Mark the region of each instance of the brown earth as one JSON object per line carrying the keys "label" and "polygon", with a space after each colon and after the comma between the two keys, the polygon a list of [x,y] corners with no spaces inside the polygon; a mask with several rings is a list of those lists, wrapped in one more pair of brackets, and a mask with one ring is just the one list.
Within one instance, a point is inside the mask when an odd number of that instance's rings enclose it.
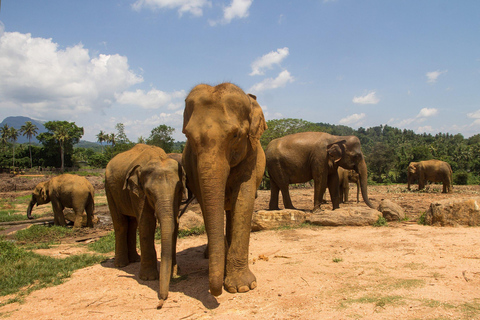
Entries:
{"label": "brown earth", "polygon": [[[404,185],[388,186],[369,186],[369,195],[373,204],[378,205],[382,199],[390,199],[404,208],[409,221],[389,223],[388,227],[308,227],[257,232],[251,234],[250,249],[250,267],[257,277],[258,287],[248,293],[238,294],[225,293],[215,298],[208,293],[208,261],[203,258],[207,235],[195,236],[179,239],[177,249],[181,277],[172,281],[169,297],[161,310],[156,310],[158,281],[143,281],[138,278],[139,264],[135,263],[121,269],[113,268],[113,258],[100,264],[77,271],[62,285],[32,292],[23,303],[15,303],[0,307],[0,317],[11,319],[270,319],[480,319],[480,229],[469,227],[447,228],[424,226],[416,223],[421,214],[425,212],[432,201],[448,198],[466,198],[480,195],[480,186],[455,186],[453,194],[440,194],[441,186],[431,184],[425,192],[408,192]],[[86,251],[84,242],[92,241],[112,229],[103,195],[96,198],[99,223],[93,230],[83,229],[78,239],[67,239],[61,245],[39,252],[60,258]],[[292,189],[292,198],[298,209],[311,210],[313,203],[313,188]],[[266,209],[268,205],[269,191],[260,191],[254,210]],[[192,223],[201,216],[197,205],[193,205],[183,221]],[[0,197],[14,197],[21,193],[1,192]],[[340,206],[357,206],[356,202]],[[0,296],[0,304],[8,298]],[[324,208],[332,208],[328,202]]]}

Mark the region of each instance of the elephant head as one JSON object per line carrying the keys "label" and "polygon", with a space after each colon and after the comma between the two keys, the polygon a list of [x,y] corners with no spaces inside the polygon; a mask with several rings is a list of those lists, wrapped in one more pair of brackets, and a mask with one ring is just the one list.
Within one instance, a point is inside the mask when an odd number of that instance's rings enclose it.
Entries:
{"label": "elephant head", "polygon": [[410,185],[416,180],[419,178],[419,162],[411,162],[408,167],[407,176],[408,186],[407,184],[407,189],[410,190]]}
{"label": "elephant head", "polygon": [[[224,276],[225,260],[224,209],[229,206],[230,199],[225,198],[227,183],[232,170],[248,157],[253,158],[257,154],[251,151],[261,147],[258,140],[267,126],[261,108],[256,101],[256,96],[246,94],[238,87],[228,82],[214,87],[206,85],[198,85],[190,92],[185,101],[183,132],[187,138],[187,142],[183,156],[183,160],[189,183],[201,206],[208,238],[209,262],[209,277],[210,291],[214,296],[221,295]],[[242,179],[247,180],[251,178],[248,172],[242,172]]]}
{"label": "elephant head", "polygon": [[28,219],[33,219],[33,216],[31,214],[34,205],[38,205],[45,204],[50,202],[49,189],[49,181],[38,183],[34,190],[32,194],[32,197],[27,209],[27,215]]}
{"label": "elephant head", "polygon": [[374,208],[373,204],[369,201],[368,197],[367,186],[367,177],[368,179],[367,167],[361,148],[360,140],[355,136],[346,136],[341,138],[343,138],[345,142],[343,145],[344,147],[344,153],[341,158],[337,160],[338,166],[342,167],[348,170],[354,170],[359,176],[360,184],[360,188],[362,195],[364,201],[369,207]]}

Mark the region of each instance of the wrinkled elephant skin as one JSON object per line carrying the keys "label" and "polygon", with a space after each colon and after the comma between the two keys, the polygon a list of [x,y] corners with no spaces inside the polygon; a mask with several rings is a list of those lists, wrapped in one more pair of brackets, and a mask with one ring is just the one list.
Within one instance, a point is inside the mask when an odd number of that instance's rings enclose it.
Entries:
{"label": "wrinkled elephant skin", "polygon": [[[168,294],[171,275],[176,272],[176,242],[178,231],[178,213],[184,190],[185,176],[182,167],[179,162],[168,157],[161,148],[138,143],[135,147],[114,157],[107,165],[105,176],[105,190],[115,232],[115,267],[123,267],[132,262],[140,261],[140,270],[139,277],[143,280],[152,280],[160,278],[159,285],[159,303],[157,307],[161,307]],[[161,254],[160,271],[157,270],[157,257],[154,241],[157,220],[161,229]],[[136,237],[137,225],[139,230],[141,257],[136,252]]]}
{"label": "wrinkled elephant skin", "polygon": [[[256,279],[248,265],[249,239],[251,222],[256,191],[261,181],[265,166],[265,156],[259,140],[267,126],[261,108],[256,101],[256,96],[246,94],[238,87],[229,83],[224,83],[214,87],[202,84],[195,87],[188,95],[185,105],[183,131],[188,139],[182,156],[189,186],[198,200],[202,210],[208,238],[209,274],[209,285],[211,294],[217,296],[222,294],[222,284],[229,293],[246,292],[256,287]],[[224,218],[226,210],[226,238],[224,232]]]}

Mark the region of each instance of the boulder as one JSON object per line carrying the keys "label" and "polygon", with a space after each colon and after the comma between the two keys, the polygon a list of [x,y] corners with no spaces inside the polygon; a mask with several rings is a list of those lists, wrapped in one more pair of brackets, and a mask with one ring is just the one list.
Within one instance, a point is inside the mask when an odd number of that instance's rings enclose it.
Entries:
{"label": "boulder", "polygon": [[[68,220],[72,222],[75,222],[75,218],[76,216],[73,210],[69,209],[65,210],[64,211],[64,215],[66,220]],[[82,227],[86,227],[87,225],[87,216],[85,212],[82,215]],[[97,216],[97,215],[94,214],[92,220],[94,225],[96,225],[97,224],[99,220]]]}
{"label": "boulder", "polygon": [[188,230],[193,229],[193,228],[202,226],[204,223],[203,217],[201,213],[199,214],[195,213],[194,211],[188,210],[182,215],[182,216],[179,220],[179,230]]}
{"label": "boulder", "polygon": [[260,210],[254,213],[252,220],[252,225],[251,230],[256,231],[274,229],[281,227],[288,226],[296,226],[300,225],[306,221],[307,213],[297,210],[286,209],[284,210]]}
{"label": "boulder", "polygon": [[474,197],[476,198],[454,200],[450,199],[442,200],[431,203],[430,207],[425,216],[425,223],[429,225],[444,226],[480,226],[480,197]]}
{"label": "boulder", "polygon": [[380,204],[377,210],[381,212],[382,213],[384,218],[388,221],[397,221],[404,220],[406,215],[404,210],[402,207],[395,203],[390,200],[385,199],[380,202]]}
{"label": "boulder", "polygon": [[382,213],[374,209],[367,207],[351,207],[341,208],[334,210],[327,210],[316,213],[311,214],[307,221],[312,224],[324,226],[365,226],[372,225],[378,220],[379,216],[382,216]]}

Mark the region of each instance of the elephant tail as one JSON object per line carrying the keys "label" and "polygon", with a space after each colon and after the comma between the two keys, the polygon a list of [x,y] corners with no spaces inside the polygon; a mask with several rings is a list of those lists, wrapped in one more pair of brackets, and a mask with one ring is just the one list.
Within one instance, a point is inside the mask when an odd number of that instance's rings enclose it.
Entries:
{"label": "elephant tail", "polygon": [[180,212],[178,218],[180,218],[185,212],[188,206],[195,198],[195,197],[192,193],[191,195],[186,201],[184,206]]}

